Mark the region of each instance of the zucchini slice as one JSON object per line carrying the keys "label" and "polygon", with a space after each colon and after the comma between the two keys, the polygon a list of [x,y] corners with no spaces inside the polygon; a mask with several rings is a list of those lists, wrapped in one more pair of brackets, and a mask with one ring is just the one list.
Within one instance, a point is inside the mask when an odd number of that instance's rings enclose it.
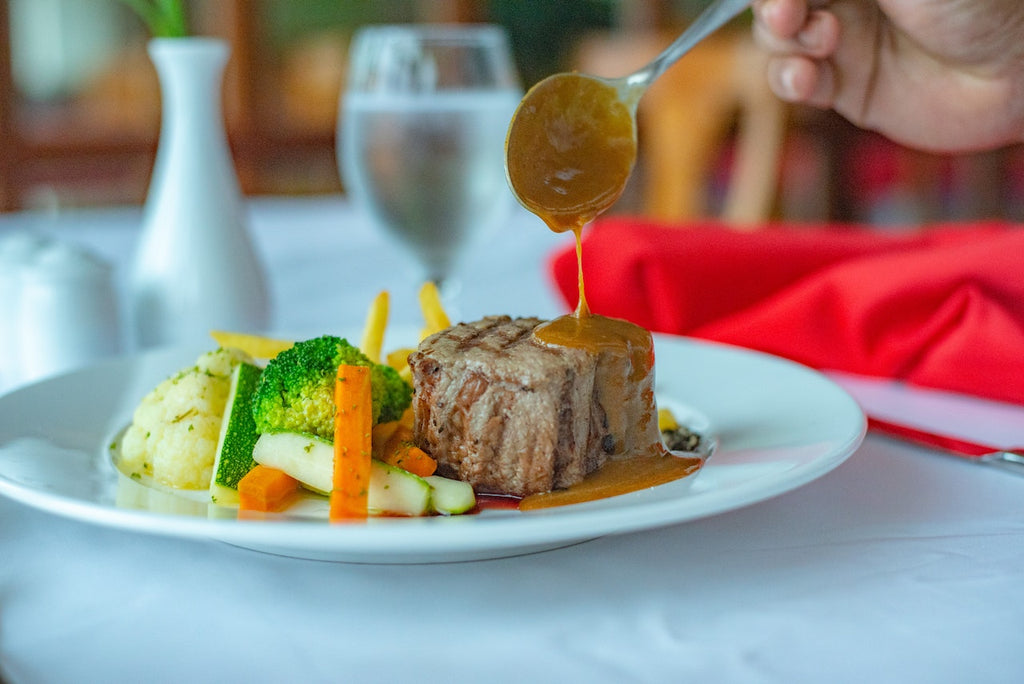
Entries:
{"label": "zucchini slice", "polygon": [[471,486],[463,481],[433,475],[424,478],[430,485],[432,489],[432,503],[434,511],[443,515],[456,515],[464,513],[474,508],[476,504],[475,493]]}
{"label": "zucchini slice", "polygon": [[232,372],[230,389],[222,422],[210,486],[210,498],[213,503],[224,505],[236,505],[239,499],[237,489],[238,482],[255,464],[252,454],[258,435],[252,415],[252,398],[262,370],[253,364],[242,362]]}
{"label": "zucchini slice", "polygon": [[[283,431],[263,434],[259,437],[253,450],[253,458],[257,463],[282,470],[304,484],[307,488],[322,494],[328,493],[332,487],[333,475],[333,445],[329,442],[308,434]],[[375,459],[372,463],[368,499],[368,507],[371,515],[421,516],[432,513],[431,487],[426,480],[404,470],[384,463]]]}

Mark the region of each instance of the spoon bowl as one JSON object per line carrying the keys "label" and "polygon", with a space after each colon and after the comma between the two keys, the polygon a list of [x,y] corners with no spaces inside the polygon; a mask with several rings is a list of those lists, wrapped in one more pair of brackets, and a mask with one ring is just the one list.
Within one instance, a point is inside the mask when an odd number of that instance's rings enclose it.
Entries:
{"label": "spoon bowl", "polygon": [[506,140],[506,170],[510,186],[519,201],[528,209],[543,218],[552,230],[559,232],[574,229],[582,216],[584,224],[612,205],[622,193],[635,161],[637,147],[635,109],[624,102],[614,81],[576,73],[562,73],[548,77],[533,87],[520,104],[513,117]]}
{"label": "spoon bowl", "polygon": [[695,45],[738,15],[749,6],[751,0],[716,0],[671,44],[653,60],[638,71],[623,77],[611,79],[576,73],[559,73],[540,81],[527,92],[512,118],[506,139],[506,173],[510,187],[521,204],[544,220],[553,231],[579,230],[615,203],[625,188],[635,164],[637,148],[636,111],[640,99],[651,83]]}

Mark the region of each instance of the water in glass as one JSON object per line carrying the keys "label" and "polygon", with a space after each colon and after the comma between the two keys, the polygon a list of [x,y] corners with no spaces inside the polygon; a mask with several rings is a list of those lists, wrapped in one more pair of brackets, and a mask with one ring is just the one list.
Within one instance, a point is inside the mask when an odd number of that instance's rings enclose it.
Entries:
{"label": "water in glass", "polygon": [[348,85],[343,95],[339,118],[339,164],[348,194],[417,257],[427,278],[443,285],[466,247],[500,220],[514,201],[505,180],[503,143],[508,124],[522,95],[503,31],[497,27],[376,26],[364,29],[354,39]]}

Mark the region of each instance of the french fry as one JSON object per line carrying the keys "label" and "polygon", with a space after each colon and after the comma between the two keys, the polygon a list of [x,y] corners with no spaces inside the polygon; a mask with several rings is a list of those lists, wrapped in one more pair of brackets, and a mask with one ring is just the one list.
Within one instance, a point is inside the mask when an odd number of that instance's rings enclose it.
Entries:
{"label": "french fry", "polygon": [[409,355],[416,350],[413,348],[400,348],[389,352],[386,356],[386,364],[398,371],[400,375],[409,370],[408,359]]}
{"label": "french fry", "polygon": [[380,363],[384,335],[388,323],[389,307],[389,291],[381,291],[372,301],[367,314],[360,349],[373,363]]}
{"label": "french fry", "polygon": [[212,330],[210,334],[217,344],[224,348],[232,348],[241,350],[258,359],[271,359],[275,357],[281,352],[292,347],[294,342],[250,334],[216,330]]}
{"label": "french fry", "polygon": [[419,297],[421,309],[426,323],[426,327],[423,332],[423,338],[452,326],[450,320],[442,305],[439,292],[435,283],[428,281],[420,288]]}

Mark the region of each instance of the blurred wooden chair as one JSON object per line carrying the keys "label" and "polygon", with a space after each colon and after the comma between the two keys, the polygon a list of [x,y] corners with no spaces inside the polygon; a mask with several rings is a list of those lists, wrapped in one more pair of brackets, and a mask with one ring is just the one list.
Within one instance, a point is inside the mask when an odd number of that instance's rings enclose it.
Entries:
{"label": "blurred wooden chair", "polygon": [[[753,43],[748,29],[727,30],[708,38],[663,74],[649,89],[638,109],[640,156],[637,163],[642,165],[642,213],[669,222],[710,216],[709,187],[716,172],[716,164],[733,131],[735,135],[727,189],[719,217],[740,229],[757,226],[770,218],[776,200],[788,108],[770,92],[764,74],[764,56]],[[630,73],[649,61],[673,39],[676,34],[628,32],[587,37],[578,47],[572,68],[595,75],[613,77]]]}

